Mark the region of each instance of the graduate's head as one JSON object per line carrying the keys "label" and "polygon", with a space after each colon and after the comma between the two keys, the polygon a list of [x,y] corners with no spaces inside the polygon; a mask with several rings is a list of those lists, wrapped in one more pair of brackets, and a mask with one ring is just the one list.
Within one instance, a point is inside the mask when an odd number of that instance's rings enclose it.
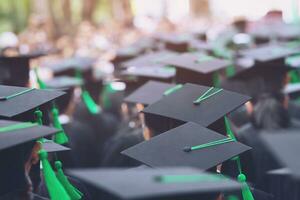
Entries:
{"label": "graduate's head", "polygon": [[288,98],[282,94],[280,93],[274,93],[270,94],[266,93],[267,94],[263,94],[259,97],[254,105],[252,114],[251,115],[252,122],[255,127],[259,129],[271,129],[286,128],[289,126],[290,122],[290,118],[289,116],[287,106],[288,108]]}
{"label": "graduate's head", "polygon": [[144,126],[145,124],[144,131],[144,135],[145,139],[149,139],[167,131],[174,128],[184,123],[177,120],[172,119],[157,115],[149,114],[150,113],[145,113],[144,116]]}
{"label": "graduate's head", "polygon": [[35,149],[38,149],[35,142],[28,142],[23,144],[0,151],[0,160],[1,158],[0,173],[1,178],[0,181],[0,195],[2,195],[13,191],[14,190],[23,190],[27,191],[30,190],[30,182],[28,177],[28,173],[32,164],[37,162],[35,154]]}

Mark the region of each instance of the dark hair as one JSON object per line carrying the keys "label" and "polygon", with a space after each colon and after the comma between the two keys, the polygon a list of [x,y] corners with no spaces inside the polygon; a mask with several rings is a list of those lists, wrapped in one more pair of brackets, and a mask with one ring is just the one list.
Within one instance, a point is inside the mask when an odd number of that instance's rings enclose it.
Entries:
{"label": "dark hair", "polygon": [[3,150],[0,151],[0,158],[1,162],[0,169],[0,196],[5,194],[10,193],[16,190],[28,191],[29,186],[27,176],[26,178],[25,169],[25,164],[29,158],[35,143],[33,142],[27,142],[27,143],[13,147]]}
{"label": "dark hair", "polygon": [[144,116],[145,121],[145,125],[151,130],[151,137],[152,137],[156,136],[173,128],[175,128],[183,124],[183,122],[176,120],[153,114],[145,113]]}
{"label": "dark hair", "polygon": [[290,118],[288,112],[288,111],[284,106],[283,104],[284,100],[284,95],[280,93],[274,93],[272,94],[264,94],[260,96],[257,100],[256,104],[254,106],[254,110],[251,116],[251,121],[255,128],[260,129],[264,129],[271,130],[281,128],[285,128],[289,127],[290,123]]}

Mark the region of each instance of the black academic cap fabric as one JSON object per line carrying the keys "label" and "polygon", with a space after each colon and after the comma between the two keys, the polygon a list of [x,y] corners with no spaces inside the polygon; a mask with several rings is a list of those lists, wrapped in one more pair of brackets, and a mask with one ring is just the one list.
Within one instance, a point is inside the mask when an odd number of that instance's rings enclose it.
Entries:
{"label": "black academic cap fabric", "polygon": [[208,74],[222,69],[230,65],[230,61],[213,57],[205,55],[205,54],[197,52],[192,52],[194,53],[187,53],[181,54],[177,56],[171,57],[173,58],[163,60],[162,63],[169,65],[176,66],[174,67],[179,68],[203,74]]}
{"label": "black academic cap fabric", "polygon": [[156,52],[145,54],[129,60],[121,64],[124,65],[122,66],[129,67],[133,66],[136,67],[150,66],[154,65],[161,64],[162,61],[166,59],[172,58],[173,56],[177,55],[177,53],[169,51],[160,51]]}
{"label": "black academic cap fabric", "polygon": [[185,166],[196,167],[205,170],[209,169],[246,151],[251,149],[250,147],[235,141],[199,149],[194,150],[187,152],[185,150],[186,148],[200,145],[224,139],[228,138],[227,137],[194,123],[189,122],[152,138],[148,141],[143,142],[125,150],[122,153],[147,165],[153,167],[164,167]]}
{"label": "black academic cap fabric", "polygon": [[185,122],[194,122],[206,127],[216,121],[245,103],[250,100],[250,97],[233,92],[223,90],[219,92],[198,104],[192,103],[211,88],[209,87],[187,83],[180,89],[173,93],[150,105],[143,110],[144,113],[148,113],[158,115]]}
{"label": "black academic cap fabric", "polygon": [[45,82],[47,88],[56,89],[64,89],[71,88],[79,86],[81,86],[83,83],[84,82],[80,79],[72,77],[66,76],[59,76],[61,77],[56,77],[50,80]]}
{"label": "black academic cap fabric", "polygon": [[252,58],[256,61],[264,63],[278,60],[283,59],[288,56],[296,53],[300,51],[299,50],[291,48],[290,48],[276,44],[268,44],[270,45],[266,45],[260,46],[256,48],[244,50],[239,52],[241,55],[247,57]]}
{"label": "black academic cap fabric", "polygon": [[[236,191],[241,187],[237,182],[227,178],[222,178],[218,175],[206,173],[200,171],[192,168],[166,168],[164,169],[142,169],[136,170],[114,169],[102,169],[80,170],[69,170],[68,173],[92,186],[102,193],[102,199],[121,200],[150,200],[173,199],[178,200],[187,199],[191,200],[198,199],[207,199],[203,196],[210,194],[217,194],[223,191]],[[187,180],[187,181],[162,182],[163,178],[167,177],[180,177]],[[187,177],[194,177],[195,180],[188,181]],[[199,177],[199,181],[195,178]],[[104,199],[104,194],[106,195]]]}
{"label": "black academic cap fabric", "polygon": [[51,63],[46,63],[44,66],[51,69],[54,73],[55,74],[59,74],[65,72],[65,71],[74,70],[86,71],[91,69],[96,60],[95,58],[87,57],[69,57],[71,58],[66,58],[61,60],[55,61]]}
{"label": "black academic cap fabric", "polygon": [[143,85],[136,90],[124,99],[125,102],[134,103],[140,103],[146,105],[152,104],[153,103],[161,99],[166,91],[171,88],[175,86],[175,84],[166,83],[157,81],[149,81]]}
{"label": "black academic cap fabric", "polygon": [[25,112],[45,104],[63,95],[65,93],[63,92],[51,90],[44,90],[34,89],[30,90],[30,88],[20,87],[10,86],[0,85],[0,98],[5,97],[23,92],[24,92],[24,93],[11,98],[12,99],[2,100],[0,102],[0,116],[3,117],[7,117],[9,118]]}
{"label": "black academic cap fabric", "polygon": [[298,130],[294,130],[292,131],[282,131],[278,133],[274,134],[271,133],[267,134],[261,134],[261,138],[265,144],[266,144],[270,151],[278,161],[291,170],[291,172],[292,176],[298,179],[300,179],[300,174],[299,170],[300,166],[300,161],[298,158],[299,151],[300,147],[300,137],[299,132]]}
{"label": "black academic cap fabric", "polygon": [[163,79],[169,79],[175,76],[176,72],[175,68],[162,66],[159,63],[158,65],[139,67],[130,67],[125,70],[121,72],[121,75],[135,76],[140,77],[150,78]]}
{"label": "black academic cap fabric", "polygon": [[56,143],[52,140],[43,139],[41,144],[43,149],[49,153],[56,152],[67,151],[71,149],[69,148],[64,146]]}
{"label": "black academic cap fabric", "polygon": [[[0,150],[3,150],[21,144],[31,141],[57,133],[58,131],[57,129],[50,127],[36,125],[31,127],[21,129],[17,129],[8,131],[1,131],[0,134]],[[0,120],[0,130],[4,127],[11,126],[17,124],[23,123],[25,122],[20,122],[5,120]]]}

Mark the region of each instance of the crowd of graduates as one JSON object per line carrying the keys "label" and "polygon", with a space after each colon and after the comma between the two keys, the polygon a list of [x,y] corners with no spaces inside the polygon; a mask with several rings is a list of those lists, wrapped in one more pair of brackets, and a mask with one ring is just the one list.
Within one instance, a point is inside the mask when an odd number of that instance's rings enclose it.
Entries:
{"label": "crowd of graduates", "polygon": [[[127,27],[121,30],[119,35],[114,34],[115,42],[104,37],[104,33],[84,23],[77,34],[82,36],[75,41],[62,37],[54,46],[48,43],[38,27],[21,35],[19,41],[12,35],[2,35],[0,65],[0,199],[13,200],[17,199],[86,200],[92,199],[107,200],[117,199],[136,200],[164,199],[243,200],[296,200],[300,199],[299,174],[300,158],[298,160],[300,120],[300,25],[283,23],[281,11],[271,11],[263,18],[255,22],[239,19],[229,25],[213,39],[208,36],[208,32],[191,30],[179,31],[168,23],[162,23],[163,29],[151,35],[144,35]],[[118,41],[121,34],[134,36],[135,41],[131,43]],[[21,45],[25,42],[32,45]]]}

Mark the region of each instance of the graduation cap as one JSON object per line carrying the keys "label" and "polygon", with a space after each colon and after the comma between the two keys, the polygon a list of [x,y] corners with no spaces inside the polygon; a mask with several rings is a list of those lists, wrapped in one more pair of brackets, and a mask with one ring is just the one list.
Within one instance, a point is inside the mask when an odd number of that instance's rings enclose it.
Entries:
{"label": "graduation cap", "polygon": [[166,49],[173,51],[180,52],[187,52],[189,49],[189,42],[192,38],[192,35],[188,34],[165,34],[161,33],[154,36],[156,39],[164,44]]}
{"label": "graduation cap", "polygon": [[74,77],[64,76],[59,76],[61,77],[56,77],[52,79],[45,82],[46,87],[50,89],[56,89],[63,90],[72,88],[83,85],[83,80]]}
{"label": "graduation cap", "polygon": [[220,59],[197,52],[191,53],[186,53],[175,56],[169,59],[164,60],[163,63],[169,65],[176,67],[177,70],[176,75],[176,82],[180,83],[184,83],[188,82],[206,85],[212,85],[216,83],[216,74],[213,72],[217,72],[225,68],[230,65],[230,61],[222,59]]}
{"label": "graduation cap", "polygon": [[147,200],[170,199],[182,200],[183,199],[212,199],[222,192],[239,190],[240,184],[230,179],[217,174],[211,174],[202,172],[192,168],[166,168],[164,169],[145,169],[135,170],[113,169],[99,169],[77,170],[68,170],[69,174],[87,183],[98,191],[98,195],[100,199],[136,200],[147,199]]}
{"label": "graduation cap", "polygon": [[53,153],[65,151],[69,151],[71,149],[62,145],[58,144],[52,140],[48,140],[48,139],[43,138],[38,141],[41,143],[42,149],[43,149],[49,153]]}
{"label": "graduation cap", "polygon": [[296,49],[287,47],[282,45],[276,44],[271,44],[267,45],[264,45],[254,48],[240,51],[239,54],[246,57],[253,58],[256,62],[261,63],[277,62],[283,64],[284,64],[284,58],[288,56],[296,53],[299,51]]}
{"label": "graduation cap", "polygon": [[51,63],[45,63],[43,66],[53,71],[55,77],[56,76],[63,76],[61,75],[70,76],[74,76],[76,75],[76,71],[80,71],[84,73],[88,73],[92,71],[92,67],[96,60],[95,58],[87,57],[69,57],[71,58],[67,58],[50,62]]}
{"label": "graduation cap", "polygon": [[293,99],[295,99],[300,96],[300,83],[294,83],[292,84],[287,84],[284,89],[283,91],[285,95],[286,94],[288,95]]}
{"label": "graduation cap", "polygon": [[183,85],[180,85],[175,88],[173,88],[177,85],[173,84],[155,81],[149,81],[143,85],[136,90],[124,99],[125,102],[134,103],[140,103],[145,105],[149,105],[159,100],[165,95],[167,95],[167,93],[170,93],[172,88],[174,89],[171,91],[175,91],[177,87],[178,89]]}
{"label": "graduation cap", "polygon": [[38,125],[37,123],[25,122],[20,122],[8,120],[0,120],[0,150],[2,150],[16,146],[21,144],[48,136],[53,135],[58,132],[58,130],[54,128]]}
{"label": "graduation cap", "polygon": [[31,88],[20,87],[0,85],[0,117],[5,118],[11,118],[27,112],[33,111],[34,109],[44,105],[61,96],[65,93],[64,92],[51,90],[43,90]]}
{"label": "graduation cap", "polygon": [[[139,67],[155,65],[161,64],[163,60],[172,58],[173,56],[178,55],[177,53],[170,51],[156,51],[158,52],[154,52],[138,56],[139,57],[134,58],[122,63],[122,66],[127,67]],[[163,67],[163,64],[162,65]]]}
{"label": "graduation cap", "polygon": [[232,158],[246,151],[251,149],[251,148],[236,141],[197,124],[190,122],[185,124],[154,137],[147,141],[143,142],[125,150],[122,153],[147,165],[153,167],[163,167],[186,166],[190,166],[199,168],[205,170],[212,168],[223,162]]}
{"label": "graduation cap", "polygon": [[276,132],[276,134],[272,133],[266,134],[268,133],[262,134],[260,136],[262,140],[273,155],[279,162],[290,170],[291,170],[291,175],[298,180],[299,180],[300,176],[299,170],[300,164],[300,160],[294,158],[297,158],[297,155],[299,151],[299,144],[300,138],[299,131],[296,129],[293,130],[281,131]]}
{"label": "graduation cap", "polygon": [[25,54],[21,54],[17,56],[8,56],[0,55],[0,64],[1,76],[0,83],[3,84],[8,85],[25,87],[28,85],[29,81],[30,61],[32,59],[45,55],[45,53],[41,52],[37,53]]}
{"label": "graduation cap", "polygon": [[285,59],[285,63],[289,66],[293,67],[294,68],[299,68],[300,66],[300,56],[298,55],[293,55],[295,56],[290,56]]}
{"label": "graduation cap", "polygon": [[161,116],[184,122],[194,122],[206,127],[234,110],[245,103],[250,100],[250,97],[218,88],[204,86],[187,83],[180,89],[166,96],[160,100],[146,107],[142,112]]}
{"label": "graduation cap", "polygon": [[116,51],[116,55],[115,56],[112,60],[111,62],[118,68],[120,63],[124,62],[128,60],[132,59],[142,53],[145,50],[142,47],[138,46],[131,45],[131,46],[121,48]]}

